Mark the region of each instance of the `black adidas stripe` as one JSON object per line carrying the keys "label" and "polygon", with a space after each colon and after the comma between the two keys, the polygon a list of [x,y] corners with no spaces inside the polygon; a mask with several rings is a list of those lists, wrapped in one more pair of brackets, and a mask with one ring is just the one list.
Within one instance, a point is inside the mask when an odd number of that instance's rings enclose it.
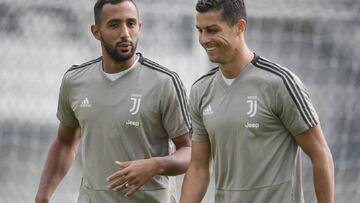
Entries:
{"label": "black adidas stripe", "polygon": [[182,113],[189,131],[192,131],[192,126],[189,114],[189,110],[185,89],[179,77],[175,72],[171,71],[164,67],[148,59],[144,58],[141,60],[139,60],[142,64],[152,69],[166,74],[169,75],[172,79],[174,83],[175,87],[179,100],[181,108]]}
{"label": "black adidas stripe", "polygon": [[171,71],[164,67],[148,59],[144,58],[143,63],[145,65],[150,68],[164,73],[170,76],[172,79],[174,83],[176,91],[178,95],[181,106],[181,110],[185,119],[187,125],[190,131],[192,130],[192,127],[189,114],[189,110],[188,103],[187,103],[185,90],[182,83],[180,79],[176,73]]}
{"label": "black adidas stripe", "polygon": [[317,122],[314,117],[314,116],[311,112],[310,108],[307,103],[304,97],[304,95],[300,89],[299,85],[297,83],[289,71],[274,63],[272,63],[269,61],[261,58],[261,61],[264,61],[266,64],[266,62],[272,65],[273,65],[274,68],[276,68],[281,71],[290,78],[292,83],[289,84],[293,84],[296,89],[296,91],[295,91],[300,98],[301,105],[307,115],[309,120],[314,124],[315,124],[316,126]]}
{"label": "black adidas stripe", "polygon": [[99,58],[89,61],[80,65],[74,65],[65,72],[67,72],[72,71],[77,69],[86,67],[87,66],[98,62],[102,60],[102,57],[99,57]]}
{"label": "black adidas stripe", "polygon": [[205,78],[214,74],[219,70],[219,67],[214,67],[216,68],[211,69],[208,73],[202,76],[193,83],[194,86],[197,82],[198,82],[204,78]]}
{"label": "black adidas stripe", "polygon": [[317,123],[309,107],[299,86],[289,71],[276,64],[273,63],[263,58],[259,57],[259,59],[255,62],[255,66],[262,69],[273,73],[281,77],[290,95],[298,109],[303,119],[309,128],[314,127]]}

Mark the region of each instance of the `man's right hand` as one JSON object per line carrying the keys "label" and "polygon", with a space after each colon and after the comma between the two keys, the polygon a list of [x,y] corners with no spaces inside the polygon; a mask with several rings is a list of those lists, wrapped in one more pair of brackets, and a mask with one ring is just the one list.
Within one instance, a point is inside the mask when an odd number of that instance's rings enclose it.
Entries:
{"label": "man's right hand", "polygon": [[49,201],[50,203],[49,198],[41,197],[37,195],[35,199],[35,203],[49,203]]}

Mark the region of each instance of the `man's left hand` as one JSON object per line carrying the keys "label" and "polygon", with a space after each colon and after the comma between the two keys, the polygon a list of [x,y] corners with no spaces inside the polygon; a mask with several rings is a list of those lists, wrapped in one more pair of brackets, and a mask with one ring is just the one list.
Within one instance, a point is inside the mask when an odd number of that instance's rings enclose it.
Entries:
{"label": "man's left hand", "polygon": [[121,191],[129,187],[129,191],[125,195],[125,197],[130,197],[134,193],[150,179],[157,174],[158,164],[156,160],[152,158],[153,159],[146,159],[124,162],[116,161],[115,163],[119,168],[119,170],[108,177],[107,176],[108,187],[110,190],[117,191]]}

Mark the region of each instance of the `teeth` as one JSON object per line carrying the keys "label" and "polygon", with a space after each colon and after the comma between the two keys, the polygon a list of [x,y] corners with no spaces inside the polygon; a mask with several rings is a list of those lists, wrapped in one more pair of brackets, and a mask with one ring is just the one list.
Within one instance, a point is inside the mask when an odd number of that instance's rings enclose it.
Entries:
{"label": "teeth", "polygon": [[216,47],[210,47],[206,48],[206,51],[212,51],[216,49]]}

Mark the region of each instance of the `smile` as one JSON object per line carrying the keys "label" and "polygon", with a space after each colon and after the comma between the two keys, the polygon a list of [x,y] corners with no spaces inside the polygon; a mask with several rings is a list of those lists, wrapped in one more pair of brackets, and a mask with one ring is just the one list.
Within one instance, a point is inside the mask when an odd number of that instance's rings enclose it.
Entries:
{"label": "smile", "polygon": [[204,49],[206,49],[206,51],[212,51],[216,49],[216,47],[209,47]]}

